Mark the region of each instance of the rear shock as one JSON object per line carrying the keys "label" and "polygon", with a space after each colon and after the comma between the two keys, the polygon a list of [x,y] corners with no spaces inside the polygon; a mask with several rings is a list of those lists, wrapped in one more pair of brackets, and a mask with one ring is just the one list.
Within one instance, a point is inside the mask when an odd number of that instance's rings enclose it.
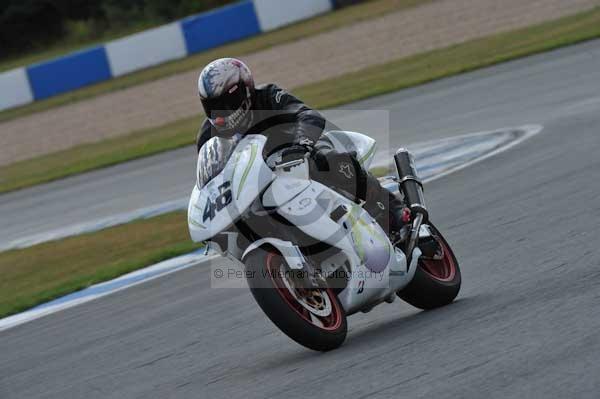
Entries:
{"label": "rear shock", "polygon": [[406,148],[399,148],[394,157],[399,179],[400,188],[405,197],[405,201],[410,209],[412,217],[412,226],[410,236],[406,247],[407,265],[411,265],[413,251],[418,241],[420,228],[422,223],[427,223],[429,216],[425,203],[422,183],[418,176],[414,161],[414,156]]}

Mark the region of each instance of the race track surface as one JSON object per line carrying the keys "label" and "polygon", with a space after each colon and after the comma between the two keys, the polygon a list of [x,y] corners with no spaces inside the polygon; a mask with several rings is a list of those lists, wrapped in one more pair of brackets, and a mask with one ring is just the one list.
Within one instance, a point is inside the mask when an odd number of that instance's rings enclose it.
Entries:
{"label": "race track surface", "polygon": [[[540,124],[586,110],[598,109],[600,86],[600,40],[513,62],[396,93],[353,104],[344,109],[380,111],[373,114],[350,112],[327,112],[343,129],[367,132],[379,141],[379,148],[395,148],[409,144],[462,134],[533,123]],[[189,196],[195,180],[195,157],[193,147],[169,152],[0,196],[0,218],[3,227],[0,231],[0,247],[7,243],[57,229],[155,205]]]}
{"label": "race track surface", "polygon": [[[345,107],[357,110],[383,110],[389,114],[378,112],[368,117],[367,113],[333,112],[334,119],[346,129],[367,132],[378,140],[380,148],[395,148],[409,144],[462,134],[533,123],[541,124],[586,110],[597,110],[600,92],[600,41],[595,41],[437,82],[397,93],[361,102]],[[47,184],[7,194],[0,195],[0,247],[10,242],[72,225],[91,221],[189,196],[195,179],[195,158],[193,148],[189,147]]]}
{"label": "race track surface", "polygon": [[[426,195],[433,218],[455,249],[463,271],[463,288],[456,304],[425,313],[399,301],[377,307],[370,313],[351,316],[348,340],[342,348],[327,354],[311,352],[290,341],[265,318],[246,289],[211,289],[209,265],[186,270],[0,333],[0,398],[265,398],[269,397],[436,398],[597,398],[600,393],[600,253],[598,246],[600,202],[600,43],[593,42],[358,103],[352,107],[392,110],[393,145],[529,123],[543,124],[544,131],[509,151],[427,185]],[[174,176],[190,165],[187,149],[158,157],[172,169],[156,167],[149,175],[135,165],[149,165],[149,159],[113,168],[113,172],[129,171],[143,188],[148,181],[177,183]],[[41,195],[53,195],[52,187],[65,188],[87,181],[82,177],[34,189]],[[131,182],[119,180],[125,194]],[[88,174],[88,182],[107,172]],[[215,263],[227,268],[226,260]]]}

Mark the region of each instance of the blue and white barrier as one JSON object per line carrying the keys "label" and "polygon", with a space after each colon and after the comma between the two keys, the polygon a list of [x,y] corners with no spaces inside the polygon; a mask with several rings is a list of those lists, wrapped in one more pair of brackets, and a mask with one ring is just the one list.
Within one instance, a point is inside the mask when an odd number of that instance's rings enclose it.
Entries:
{"label": "blue and white barrier", "polygon": [[334,0],[244,0],[239,2],[162,26],[109,42],[103,45],[90,48],[37,64],[0,73],[0,111],[43,99],[166,62],[178,59],[234,41],[246,38],[330,11],[334,8]]}
{"label": "blue and white barrier", "polygon": [[229,6],[225,7],[209,12],[186,18],[180,22],[184,37],[188,53],[191,54],[203,51],[237,40],[252,36],[261,33],[254,5],[252,1],[248,0]]}

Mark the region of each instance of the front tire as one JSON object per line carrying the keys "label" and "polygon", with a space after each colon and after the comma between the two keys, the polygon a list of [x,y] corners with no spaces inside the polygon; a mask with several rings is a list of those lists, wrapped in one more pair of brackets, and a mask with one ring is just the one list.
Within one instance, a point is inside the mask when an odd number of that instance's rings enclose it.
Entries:
{"label": "front tire", "polygon": [[337,348],[343,344],[347,333],[347,322],[345,313],[335,293],[331,289],[309,290],[296,289],[286,277],[285,271],[290,271],[283,257],[273,248],[264,249],[260,248],[250,253],[245,262],[250,290],[256,301],[267,316],[279,329],[296,342],[310,349],[318,351],[329,351]]}
{"label": "front tire", "polygon": [[452,250],[447,242],[437,228],[433,224],[428,224],[434,237],[442,248],[444,253],[442,259],[438,260],[424,259],[419,259],[414,278],[408,286],[397,294],[401,299],[418,308],[426,310],[436,308],[447,305],[454,301],[460,290],[461,282],[461,274],[458,262]]}

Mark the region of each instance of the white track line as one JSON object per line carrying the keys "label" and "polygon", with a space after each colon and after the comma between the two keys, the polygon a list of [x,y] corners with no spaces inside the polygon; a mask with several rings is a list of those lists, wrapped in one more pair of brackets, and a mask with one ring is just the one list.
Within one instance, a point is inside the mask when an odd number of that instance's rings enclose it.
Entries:
{"label": "white track line", "polygon": [[9,242],[0,244],[0,252],[12,249],[20,249],[47,242],[82,234],[88,233],[123,224],[136,220],[152,217],[178,210],[182,210],[187,208],[189,198],[183,198],[148,207],[141,208],[134,211],[122,213],[107,217],[44,232],[17,239]]}
{"label": "white track line", "polygon": [[[515,128],[508,128],[459,136],[446,139],[417,144],[409,147],[414,151],[416,157],[417,169],[425,171],[424,182],[430,182],[460,170],[505,151],[523,142],[541,131],[543,127],[539,125],[528,125]],[[122,276],[118,278],[88,288],[36,307],[22,313],[5,318],[0,320],[0,332],[28,322],[120,291],[191,267],[203,264],[217,257],[217,255],[206,255],[202,250],[171,259]],[[134,212],[130,214],[118,215],[114,220],[122,220],[129,219],[134,214],[141,218],[159,214],[162,209],[173,208],[174,202]],[[105,220],[101,228],[108,227]],[[457,158],[465,160],[456,164]],[[139,216],[148,212],[152,212],[147,216]],[[391,166],[387,162],[380,166]],[[427,172],[428,168],[433,168],[433,172]],[[387,160],[392,155],[386,153]]]}
{"label": "white track line", "polygon": [[[187,209],[188,197],[179,199],[143,208],[134,211],[122,213],[111,216],[44,232],[17,239],[12,241],[0,244],[0,252],[12,249],[21,249],[42,243],[91,232],[127,223],[134,220],[152,217],[174,211]],[[476,158],[455,168],[449,169],[443,173],[438,174],[432,179],[425,177],[423,181],[431,181],[442,177],[506,150],[541,131],[542,126],[536,125],[527,125],[515,128],[505,128],[492,131],[481,132],[415,144],[406,146],[415,154],[417,160],[429,161],[420,158],[420,154],[432,147],[442,148],[446,145],[454,145],[461,140],[467,140],[497,134],[508,131],[523,131],[525,135],[509,144],[506,148],[502,147],[495,151],[487,153],[480,158]],[[376,155],[375,159],[391,160],[393,155],[381,150]],[[383,161],[374,166],[390,166],[394,164],[389,161]]]}
{"label": "white track line", "polygon": [[218,255],[208,255],[202,250],[173,258],[145,268],[124,275],[120,277],[103,283],[97,284],[85,289],[41,305],[35,307],[29,310],[0,320],[0,332],[48,315],[92,301],[103,297],[164,276],[195,266],[205,263],[213,259],[218,257]]}

